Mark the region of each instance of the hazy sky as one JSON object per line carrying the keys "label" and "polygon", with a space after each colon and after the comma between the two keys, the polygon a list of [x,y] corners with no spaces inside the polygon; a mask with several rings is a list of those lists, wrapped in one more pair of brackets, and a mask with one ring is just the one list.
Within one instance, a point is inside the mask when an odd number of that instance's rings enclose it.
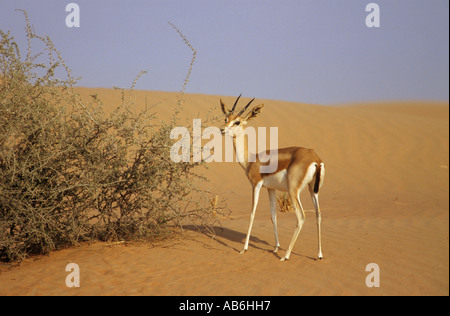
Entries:
{"label": "hazy sky", "polygon": [[[180,91],[192,54],[168,22],[172,22],[180,28],[198,52],[187,92],[236,96],[242,92],[244,96],[322,104],[383,100],[449,100],[449,0],[443,0],[255,0],[77,0],[73,1],[55,0],[0,0],[0,30],[10,30],[26,50],[24,14],[13,9],[26,9],[36,33],[50,36],[74,74],[83,77],[77,85],[93,87],[130,87],[135,76],[143,69],[149,72],[138,81],[136,89],[172,91]],[[80,28],[66,27],[66,5],[71,2],[78,3],[80,10]],[[372,2],[378,4],[380,9],[380,28],[369,28],[366,24],[366,5]]]}

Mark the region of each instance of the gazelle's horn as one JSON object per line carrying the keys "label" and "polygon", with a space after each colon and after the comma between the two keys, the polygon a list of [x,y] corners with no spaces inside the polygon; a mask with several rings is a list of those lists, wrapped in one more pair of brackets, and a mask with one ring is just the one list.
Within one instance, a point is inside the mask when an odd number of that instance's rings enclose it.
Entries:
{"label": "gazelle's horn", "polygon": [[242,94],[240,94],[236,100],[234,104],[230,113],[233,113],[240,98]]}
{"label": "gazelle's horn", "polygon": [[243,114],[250,105],[255,99],[254,97],[239,113],[237,116],[239,116]]}

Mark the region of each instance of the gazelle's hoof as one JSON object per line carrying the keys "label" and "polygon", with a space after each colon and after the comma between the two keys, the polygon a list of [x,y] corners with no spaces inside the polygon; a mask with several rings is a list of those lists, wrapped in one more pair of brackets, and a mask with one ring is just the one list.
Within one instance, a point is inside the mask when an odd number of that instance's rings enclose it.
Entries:
{"label": "gazelle's hoof", "polygon": [[279,260],[282,262],[289,260],[289,258],[284,257]]}
{"label": "gazelle's hoof", "polygon": [[277,253],[278,251],[278,247],[276,247],[273,251],[273,253]]}
{"label": "gazelle's hoof", "polygon": [[240,253],[240,254],[244,254],[246,251],[246,249],[243,249]]}

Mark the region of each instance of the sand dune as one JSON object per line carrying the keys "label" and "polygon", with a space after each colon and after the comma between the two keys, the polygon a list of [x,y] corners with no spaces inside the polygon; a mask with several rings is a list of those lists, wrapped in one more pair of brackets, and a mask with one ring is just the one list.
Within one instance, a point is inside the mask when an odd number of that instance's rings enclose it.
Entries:
{"label": "sand dune", "polygon": [[[222,227],[216,229],[216,238],[187,228],[186,237],[164,242],[158,245],[126,243],[97,243],[55,252],[47,256],[28,259],[18,267],[0,266],[0,295],[291,295],[449,295],[449,105],[442,103],[422,102],[382,103],[332,107],[267,100],[256,100],[266,105],[259,117],[250,123],[254,126],[278,126],[279,147],[298,146],[315,148],[326,164],[327,173],[320,197],[322,211],[323,249],[325,259],[317,262],[317,241],[315,219],[308,193],[302,194],[302,202],[307,211],[307,218],[289,261],[281,264],[278,256],[283,256],[295,226],[295,216],[290,213],[279,213],[279,235],[282,248],[276,256],[272,252],[274,241],[267,192],[261,194],[249,249],[245,255],[240,255],[247,229],[251,202],[250,186],[241,168],[235,163],[211,163],[207,172],[211,188],[226,199],[232,212],[231,218],[222,220]],[[169,117],[177,97],[176,93],[137,91],[134,96],[139,103],[155,104],[158,115],[162,118]],[[183,115],[188,118],[203,118],[213,105],[219,113],[218,96],[187,94]],[[65,265],[70,262],[78,263],[81,271],[81,288],[67,288]],[[97,92],[107,105],[119,104],[120,92],[104,89],[79,89],[84,97]],[[380,268],[380,288],[367,288],[365,281],[368,274],[365,269],[368,263],[377,263]],[[235,100],[231,97],[223,97],[229,105]]]}

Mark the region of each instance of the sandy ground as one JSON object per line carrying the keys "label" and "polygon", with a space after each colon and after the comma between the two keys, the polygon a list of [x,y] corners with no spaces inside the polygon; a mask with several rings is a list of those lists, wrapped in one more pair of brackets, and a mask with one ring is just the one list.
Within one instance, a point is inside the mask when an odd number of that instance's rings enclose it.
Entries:
{"label": "sandy ground", "polygon": [[[322,214],[322,237],[324,260],[317,260],[317,241],[315,217],[308,192],[303,192],[302,199],[307,218],[289,261],[280,262],[295,229],[295,215],[291,213],[278,213],[281,248],[278,254],[272,253],[274,242],[267,192],[262,190],[248,253],[240,256],[248,225],[251,202],[250,185],[238,163],[211,163],[206,173],[209,177],[211,189],[226,200],[232,212],[230,218],[222,220],[222,226],[216,228],[216,237],[186,227],[185,237],[163,242],[157,245],[130,243],[92,243],[25,260],[18,268],[0,264],[0,295],[449,295],[449,104],[422,102],[386,103],[330,107],[265,100],[256,100],[266,103],[263,112],[251,125],[258,126],[278,126],[279,147],[296,146],[315,148],[326,164],[327,174],[320,195]],[[219,115],[218,96],[186,95],[185,116],[191,118],[203,117],[209,108],[214,105]],[[172,93],[137,91],[135,96],[138,101],[157,105],[159,116],[168,117],[177,96]],[[79,288],[66,288],[66,265],[73,262],[80,266],[81,283]],[[366,287],[366,265],[376,262],[380,269],[380,288]],[[103,89],[81,89],[83,95],[97,93],[108,104],[117,104],[120,93]],[[224,97],[229,105],[235,98]]]}

